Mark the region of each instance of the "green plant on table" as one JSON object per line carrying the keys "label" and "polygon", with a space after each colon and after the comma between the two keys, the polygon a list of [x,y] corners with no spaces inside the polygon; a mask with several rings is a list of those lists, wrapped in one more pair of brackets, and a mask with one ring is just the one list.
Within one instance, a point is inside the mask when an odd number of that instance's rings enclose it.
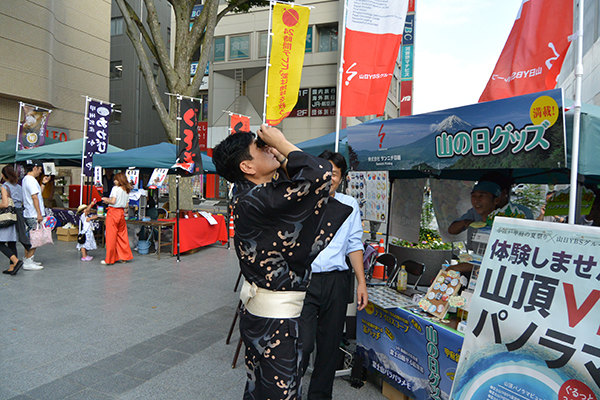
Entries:
{"label": "green plant on table", "polygon": [[421,227],[420,230],[418,243],[414,242],[410,242],[396,238],[391,238],[389,243],[399,246],[405,247],[422,249],[441,250],[448,250],[452,249],[452,244],[442,242],[441,237],[437,231],[432,229]]}

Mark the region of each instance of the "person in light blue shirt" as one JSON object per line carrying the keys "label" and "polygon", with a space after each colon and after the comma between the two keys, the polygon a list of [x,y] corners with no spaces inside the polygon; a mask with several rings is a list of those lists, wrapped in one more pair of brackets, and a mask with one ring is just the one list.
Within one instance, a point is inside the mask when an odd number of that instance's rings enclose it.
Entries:
{"label": "person in light blue shirt", "polygon": [[332,181],[330,195],[340,202],[352,207],[353,211],[337,231],[329,244],[311,264],[312,274],[300,319],[300,328],[304,343],[302,372],[304,373],[308,367],[310,355],[314,349],[316,340],[316,355],[307,398],[311,399],[331,399],[336,368],[338,363],[339,346],[342,339],[348,301],[354,298],[352,291],[352,275],[347,262],[348,259],[358,280],[357,293],[357,304],[358,310],[364,309],[368,302],[368,296],[364,272],[362,235],[363,231],[358,203],[353,197],[336,192],[347,170],[347,165],[343,155],[326,150],[319,157],[330,161],[332,165]]}

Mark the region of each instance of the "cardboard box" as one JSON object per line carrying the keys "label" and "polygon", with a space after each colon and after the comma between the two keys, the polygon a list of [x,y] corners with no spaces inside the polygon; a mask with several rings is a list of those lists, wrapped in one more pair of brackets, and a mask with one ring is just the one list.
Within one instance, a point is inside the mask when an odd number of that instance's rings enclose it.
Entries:
{"label": "cardboard box", "polygon": [[74,228],[66,229],[61,227],[57,227],[56,231],[57,233],[57,240],[61,241],[72,242],[77,240],[78,230],[78,228]]}
{"label": "cardboard box", "polygon": [[390,400],[412,400],[410,397],[405,395],[396,389],[386,382],[384,380],[382,387],[382,392],[383,396]]}

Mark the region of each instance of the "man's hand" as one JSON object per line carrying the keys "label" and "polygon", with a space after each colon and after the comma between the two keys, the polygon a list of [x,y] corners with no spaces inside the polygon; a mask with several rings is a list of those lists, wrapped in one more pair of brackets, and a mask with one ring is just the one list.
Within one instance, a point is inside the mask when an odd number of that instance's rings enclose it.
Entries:
{"label": "man's hand", "polygon": [[37,216],[37,222],[40,223],[43,221],[43,216],[39,214]]}
{"label": "man's hand", "polygon": [[357,310],[360,310],[359,311],[364,309],[368,303],[368,294],[366,284],[362,283],[362,284],[359,283],[357,287]]}
{"label": "man's hand", "polygon": [[287,157],[290,152],[299,150],[296,146],[290,143],[279,129],[272,127],[263,124],[257,132],[257,134],[267,145],[276,149],[279,153],[285,157]]}

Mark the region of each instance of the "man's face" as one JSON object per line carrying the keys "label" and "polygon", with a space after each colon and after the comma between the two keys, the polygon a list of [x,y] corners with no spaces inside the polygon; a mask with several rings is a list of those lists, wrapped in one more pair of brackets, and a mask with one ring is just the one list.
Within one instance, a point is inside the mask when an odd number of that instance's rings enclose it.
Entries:
{"label": "man's face", "polygon": [[471,194],[471,203],[477,214],[483,217],[486,216],[493,211],[498,203],[499,198],[495,197],[490,193],[485,191],[481,191],[477,190]]}
{"label": "man's face", "polygon": [[40,175],[42,171],[42,167],[36,167],[38,166],[34,167],[33,167],[32,171],[32,175],[36,178]]}
{"label": "man's face", "polygon": [[331,181],[330,196],[334,196],[336,191],[340,184],[342,179],[342,176],[341,169],[337,167],[334,163],[330,161],[330,162],[332,166],[332,176]]}
{"label": "man's face", "polygon": [[256,140],[250,146],[249,150],[253,160],[247,160],[251,164],[254,169],[259,176],[265,176],[273,173],[280,167],[280,163],[277,160],[272,152],[270,146],[256,147]]}

